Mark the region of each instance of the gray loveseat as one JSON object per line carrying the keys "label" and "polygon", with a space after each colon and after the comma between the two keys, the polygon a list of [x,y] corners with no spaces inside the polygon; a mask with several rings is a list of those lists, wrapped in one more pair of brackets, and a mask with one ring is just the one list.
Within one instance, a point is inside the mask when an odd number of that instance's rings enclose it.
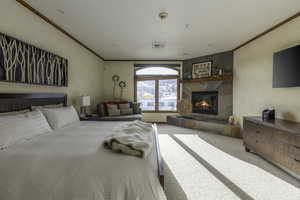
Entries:
{"label": "gray loveseat", "polygon": [[[139,103],[127,102],[103,102],[97,105],[97,114],[98,114],[101,121],[127,121],[142,120],[143,115]],[[110,116],[108,112],[107,104],[113,104],[118,106],[119,108],[119,104],[126,104],[129,103],[131,108],[133,109],[133,114],[128,115]]]}

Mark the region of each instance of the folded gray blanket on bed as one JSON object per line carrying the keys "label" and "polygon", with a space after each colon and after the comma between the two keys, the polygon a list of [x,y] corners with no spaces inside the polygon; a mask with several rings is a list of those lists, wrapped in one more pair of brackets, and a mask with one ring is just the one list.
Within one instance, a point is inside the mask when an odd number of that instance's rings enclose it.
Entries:
{"label": "folded gray blanket on bed", "polygon": [[152,136],[153,138],[154,130],[153,125],[148,123],[142,122],[137,120],[131,123],[118,127],[114,130],[114,134],[108,137],[104,142],[105,147],[117,152],[133,156],[136,156],[141,158],[145,158],[151,153],[153,145]]}

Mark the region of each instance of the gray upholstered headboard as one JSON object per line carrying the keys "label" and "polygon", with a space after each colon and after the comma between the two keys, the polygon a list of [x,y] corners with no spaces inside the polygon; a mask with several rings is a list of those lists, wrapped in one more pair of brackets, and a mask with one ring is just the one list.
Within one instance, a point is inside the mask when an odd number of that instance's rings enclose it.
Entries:
{"label": "gray upholstered headboard", "polygon": [[25,94],[8,93],[2,94],[4,93],[0,93],[0,113],[7,112],[16,111],[29,108],[32,106],[41,106],[45,105],[62,104],[65,106],[67,105],[67,95],[62,93],[23,93]]}

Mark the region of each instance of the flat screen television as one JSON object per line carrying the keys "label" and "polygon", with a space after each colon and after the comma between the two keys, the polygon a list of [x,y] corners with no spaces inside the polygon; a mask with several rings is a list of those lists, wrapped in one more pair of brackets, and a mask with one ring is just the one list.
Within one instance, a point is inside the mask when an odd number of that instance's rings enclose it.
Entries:
{"label": "flat screen television", "polygon": [[275,53],[274,56],[273,61],[273,88],[297,87],[300,87],[300,45]]}

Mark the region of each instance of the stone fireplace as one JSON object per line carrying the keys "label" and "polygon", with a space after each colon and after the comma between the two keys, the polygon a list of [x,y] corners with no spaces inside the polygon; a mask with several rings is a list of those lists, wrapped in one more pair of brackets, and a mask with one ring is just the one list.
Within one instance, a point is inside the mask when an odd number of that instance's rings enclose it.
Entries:
{"label": "stone fireplace", "polygon": [[199,92],[192,92],[192,107],[193,105],[192,112],[195,113],[204,114],[217,115],[218,113],[218,91],[203,91]]}
{"label": "stone fireplace", "polygon": [[215,119],[219,119],[227,121],[229,116],[231,116],[233,112],[233,84],[232,80],[198,81],[192,81],[193,64],[198,63],[212,61],[212,75],[216,74],[219,69],[222,69],[224,73],[233,73],[233,52],[229,51],[231,52],[226,52],[212,55],[195,58],[190,59],[183,62],[183,74],[182,79],[187,81],[182,82],[182,99],[186,100],[192,103],[192,111],[191,115],[195,118],[200,119],[204,118]]}
{"label": "stone fireplace", "polygon": [[[179,104],[182,111],[180,116],[168,116],[167,119],[168,124],[182,127],[202,130],[217,133],[228,136],[241,138],[240,126],[228,124],[228,118],[233,114],[233,83],[232,79],[233,69],[233,51],[222,53],[184,60],[183,64],[182,85],[182,105]],[[193,79],[193,64],[212,61],[212,71],[211,69],[212,77],[200,79]],[[232,76],[228,79],[224,78],[224,77],[219,79],[220,75],[219,76],[220,68],[224,75]]]}

